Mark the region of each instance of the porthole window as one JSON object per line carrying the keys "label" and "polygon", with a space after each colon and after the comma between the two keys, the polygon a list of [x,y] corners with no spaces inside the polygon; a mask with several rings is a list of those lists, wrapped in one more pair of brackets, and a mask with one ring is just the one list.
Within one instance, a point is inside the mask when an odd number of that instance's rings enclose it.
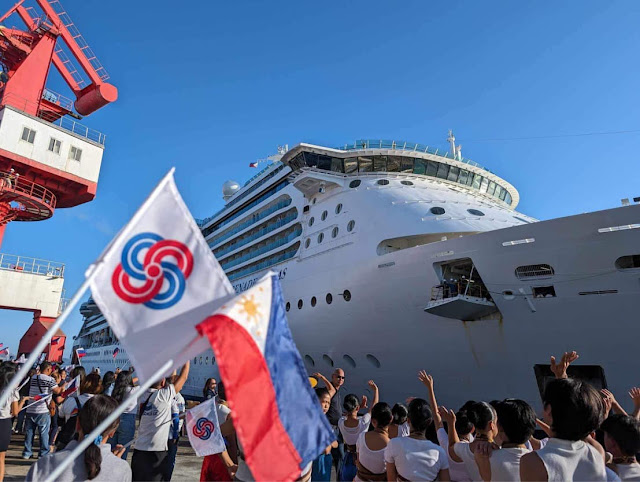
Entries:
{"label": "porthole window", "polygon": [[635,269],[640,268],[640,255],[636,254],[637,255],[628,255],[620,257],[615,261],[615,267],[619,270],[631,269]]}
{"label": "porthole window", "polygon": [[349,355],[345,354],[343,357],[344,361],[352,368],[356,368],[356,363],[354,359]]}
{"label": "porthole window", "polygon": [[366,358],[375,368],[379,368],[381,367],[381,363],[380,362],[375,356],[371,354],[367,354],[366,357]]}
{"label": "porthole window", "polygon": [[342,204],[339,204],[336,206],[335,213],[338,214],[342,211],[342,206],[343,208]]}
{"label": "porthole window", "polygon": [[208,364],[209,362],[209,357],[207,357],[209,356],[205,357],[205,364]]}
{"label": "porthole window", "polygon": [[502,293],[505,300],[513,300],[515,297],[514,292],[510,290],[506,290],[502,292]]}
{"label": "porthole window", "polygon": [[305,362],[311,366],[311,367],[315,367],[315,363],[314,359],[310,356],[309,355],[305,355],[304,358]]}
{"label": "porthole window", "polygon": [[291,307],[290,302],[287,302],[286,305],[286,311],[289,312]]}
{"label": "porthole window", "polygon": [[516,268],[515,273],[516,277],[521,280],[526,279],[543,279],[551,277],[555,274],[553,267],[548,264],[538,264],[532,265],[520,266]]}
{"label": "porthole window", "polygon": [[309,248],[311,240],[309,239],[311,238],[307,238],[305,241],[305,248]]}
{"label": "porthole window", "polygon": [[410,186],[414,184],[413,182],[407,180],[403,180],[402,182],[401,180],[401,184],[405,185]]}
{"label": "porthole window", "polygon": [[303,300],[300,299],[298,302],[298,309],[302,309],[303,305]]}
{"label": "porthole window", "polygon": [[197,357],[194,357],[193,363],[195,364],[193,365],[197,364]]}
{"label": "porthole window", "polygon": [[339,228],[338,227],[334,227],[332,231],[332,236],[333,238],[337,237],[339,230]]}
{"label": "porthole window", "polygon": [[310,227],[313,226],[314,222],[314,217],[311,217],[308,222],[308,226]]}
{"label": "porthole window", "polygon": [[318,244],[322,243],[322,242],[324,238],[324,233],[319,233],[318,238],[317,236],[317,240]]}
{"label": "porthole window", "polygon": [[377,181],[377,184],[380,185],[388,185],[389,183],[390,182],[386,179],[381,179]]}
{"label": "porthole window", "polygon": [[332,296],[330,293],[326,295],[326,302],[327,304],[331,304],[332,302]]}
{"label": "porthole window", "polygon": [[482,211],[475,209],[468,209],[467,212],[475,216],[483,216],[485,215]]}
{"label": "porthole window", "polygon": [[361,185],[361,180],[357,179],[350,182],[349,187],[352,188],[356,188]]}
{"label": "porthole window", "polygon": [[351,300],[351,294],[349,290],[344,290],[343,295],[344,300],[348,302]]}
{"label": "porthole window", "polygon": [[317,300],[315,296],[311,298],[311,306],[314,307],[316,306],[317,302]]}
{"label": "porthole window", "polygon": [[430,210],[431,213],[435,215],[441,215],[445,213],[445,209],[441,207],[432,207]]}
{"label": "porthole window", "polygon": [[328,216],[328,212],[326,210],[322,212],[321,219],[322,221],[326,220],[327,216]]}
{"label": "porthole window", "polygon": [[353,220],[352,220],[348,223],[347,227],[347,231],[350,232],[354,229],[355,225],[355,221]]}
{"label": "porthole window", "polygon": [[329,365],[332,367],[334,366],[334,363],[332,359],[328,355],[324,354],[323,356],[323,360]]}
{"label": "porthole window", "polygon": [[312,203],[312,204],[316,204],[317,198],[313,198]]}
{"label": "porthole window", "polygon": [[203,358],[204,357],[200,356],[199,363],[201,366],[203,363]]}

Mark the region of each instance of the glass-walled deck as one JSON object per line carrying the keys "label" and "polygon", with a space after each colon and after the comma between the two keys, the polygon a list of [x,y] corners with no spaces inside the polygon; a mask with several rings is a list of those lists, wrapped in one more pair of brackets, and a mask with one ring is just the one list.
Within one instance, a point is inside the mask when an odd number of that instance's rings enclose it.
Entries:
{"label": "glass-walled deck", "polygon": [[491,196],[511,205],[513,200],[506,188],[482,175],[447,163],[399,155],[375,155],[341,158],[304,151],[299,153],[288,162],[293,171],[304,167],[313,167],[319,169],[347,174],[378,172],[398,172],[425,175],[457,183]]}

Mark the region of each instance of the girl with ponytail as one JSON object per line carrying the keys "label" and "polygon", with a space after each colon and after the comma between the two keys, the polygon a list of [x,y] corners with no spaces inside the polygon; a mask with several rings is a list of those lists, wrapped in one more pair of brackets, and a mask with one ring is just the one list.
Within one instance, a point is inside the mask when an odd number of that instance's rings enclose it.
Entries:
{"label": "girl with ponytail", "polygon": [[[108,438],[114,435],[118,425],[117,420],[99,436],[86,449],[83,456],[78,457],[60,476],[58,480],[65,481],[86,481],[91,480],[96,482],[107,481],[132,481],[131,469],[128,463],[117,456],[118,453],[122,453],[124,448],[120,445],[115,448],[115,454],[111,452],[111,447],[107,442]],[[91,432],[117,408],[118,404],[113,398],[103,395],[96,395],[87,401],[78,413],[77,424],[78,442],[72,440],[64,450],[54,453],[49,456],[39,458],[32,466],[25,480],[30,481],[44,480],[69,454],[84,437]]]}

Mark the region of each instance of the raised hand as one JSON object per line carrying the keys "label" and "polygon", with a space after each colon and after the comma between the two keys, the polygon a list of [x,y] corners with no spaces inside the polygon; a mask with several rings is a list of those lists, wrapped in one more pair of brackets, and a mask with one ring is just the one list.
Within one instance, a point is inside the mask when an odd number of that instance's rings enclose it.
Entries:
{"label": "raised hand", "polygon": [[635,407],[640,407],[640,388],[636,387],[633,387],[629,392],[629,396],[631,397]]}
{"label": "raised hand", "polygon": [[604,405],[605,411],[604,416],[605,420],[608,416],[613,404],[613,399],[614,401],[613,395],[609,396],[605,392],[611,393],[604,389],[600,391],[603,398]]}
{"label": "raised hand", "polygon": [[439,406],[441,407],[438,407],[438,412],[442,419],[447,423],[449,427],[454,426],[456,421],[456,414],[454,410],[447,409],[447,408],[443,406]]}
{"label": "raised hand", "polygon": [[368,382],[368,386],[373,390],[378,390],[378,388],[374,381],[373,380],[369,380]]}
{"label": "raised hand", "polygon": [[550,367],[556,378],[568,378],[567,373],[567,369],[570,364],[574,361],[580,357],[575,350],[571,352],[565,352],[561,358],[560,362],[556,364],[556,360],[554,356],[551,356],[550,361]]}
{"label": "raised hand", "polygon": [[368,408],[367,403],[368,403],[368,399],[366,395],[363,395],[362,397],[360,409],[364,409]]}
{"label": "raised hand", "polygon": [[421,370],[418,374],[418,378],[429,390],[433,390],[434,385],[433,382],[433,378],[431,375],[427,374],[425,370]]}

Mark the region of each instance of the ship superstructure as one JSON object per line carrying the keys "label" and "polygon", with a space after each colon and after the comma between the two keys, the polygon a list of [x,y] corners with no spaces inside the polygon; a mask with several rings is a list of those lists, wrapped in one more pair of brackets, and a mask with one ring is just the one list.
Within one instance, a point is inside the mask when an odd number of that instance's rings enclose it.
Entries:
{"label": "ship superstructure", "polygon": [[[309,372],[328,372],[339,366],[347,372],[347,390],[359,392],[366,389],[366,380],[373,379],[385,390],[384,400],[399,401],[421,392],[416,380],[417,370],[428,369],[437,379],[444,403],[456,405],[467,399],[517,396],[538,404],[549,355],[576,348],[593,366],[581,367],[582,375],[600,385],[623,389],[624,373],[618,373],[624,349],[600,336],[604,319],[615,329],[634,333],[633,314],[638,310],[639,240],[640,206],[635,205],[541,222],[515,210],[520,196],[513,185],[474,162],[463,158],[450,133],[451,152],[402,141],[361,140],[334,149],[305,143],[280,151],[273,162],[242,186],[232,181],[224,184],[225,208],[200,223],[203,235],[238,293],[250,287],[269,269],[280,274],[291,329]],[[216,372],[212,351],[194,358],[185,394],[198,396],[206,379]],[[113,345],[94,347],[95,353],[113,353]],[[107,359],[106,370],[117,365]]]}

